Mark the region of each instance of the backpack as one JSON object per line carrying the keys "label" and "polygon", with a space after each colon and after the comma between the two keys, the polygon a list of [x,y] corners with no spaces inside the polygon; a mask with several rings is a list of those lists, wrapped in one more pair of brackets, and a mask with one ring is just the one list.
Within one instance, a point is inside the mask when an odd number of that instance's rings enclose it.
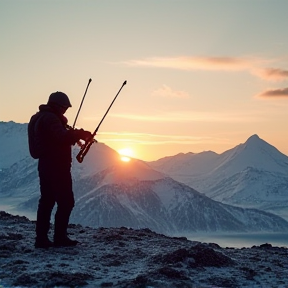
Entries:
{"label": "backpack", "polygon": [[31,118],[28,124],[28,137],[29,151],[31,156],[35,159],[39,159],[41,152],[40,146],[39,139],[37,136],[37,133],[40,121],[42,115],[42,113],[37,112],[39,113],[37,113],[31,117]]}

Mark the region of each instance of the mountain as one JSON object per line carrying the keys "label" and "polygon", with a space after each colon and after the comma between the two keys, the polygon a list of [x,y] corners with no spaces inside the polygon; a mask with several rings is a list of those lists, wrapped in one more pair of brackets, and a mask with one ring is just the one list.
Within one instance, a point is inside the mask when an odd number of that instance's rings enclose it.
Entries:
{"label": "mountain", "polygon": [[162,234],[158,234],[148,229],[106,228],[101,227],[96,229],[79,225],[69,225],[68,232],[72,237],[81,242],[77,246],[64,248],[34,249],[35,224],[24,217],[13,216],[0,210],[0,287],[103,287],[132,288],[157,287],[161,288],[188,287],[287,287],[288,283],[287,268],[287,247],[276,247],[266,243],[248,248],[223,248],[214,243],[204,243],[188,240],[184,237],[168,237]]}
{"label": "mountain", "polygon": [[198,190],[213,199],[225,203],[245,207],[251,207],[273,212],[288,219],[288,157],[280,152],[274,147],[261,139],[256,135],[252,135],[246,142],[220,154],[209,151],[196,154],[190,153],[177,155],[160,159],[156,161],[148,162],[151,167],[168,175],[174,179]]}
{"label": "mountain", "polygon": [[150,169],[138,160],[132,160],[132,166],[120,163],[116,167],[112,166],[91,177],[84,178],[75,182],[75,194],[77,201],[71,217],[74,223],[96,227],[118,227],[125,226],[135,228],[148,228],[161,233],[170,234],[182,233],[182,235],[193,231],[203,231],[207,232],[224,231],[288,231],[288,223],[279,217],[258,210],[237,208],[214,201],[193,189],[170,178],[162,175]]}
{"label": "mountain", "polygon": [[27,124],[21,124],[13,122],[14,121],[6,122],[0,121],[0,131],[1,141],[0,148],[1,146],[0,153],[0,169],[9,167],[13,164],[29,155],[28,145],[27,130]]}
{"label": "mountain", "polygon": [[[262,231],[283,232],[288,231],[288,223],[278,216],[257,210],[249,209],[243,209],[226,205],[211,199],[193,189],[151,169],[146,163],[133,158],[129,163],[119,162],[99,172],[91,173],[91,175],[74,173],[74,188],[76,203],[70,218],[72,223],[97,227],[115,227],[148,228],[154,231],[171,235],[178,234],[185,234],[197,231],[208,232],[221,232],[225,231],[242,232]],[[39,196],[39,187],[36,169],[36,162],[26,158],[12,165],[10,169],[4,169],[0,174],[0,181],[1,185],[0,192],[2,203],[12,203],[17,210],[35,219]]]}
{"label": "mountain", "polygon": [[[87,225],[94,227],[119,227],[124,226],[134,228],[149,228],[157,232],[166,234],[185,233],[197,231],[239,231],[243,232],[252,231],[288,231],[288,222],[277,216],[272,214],[253,209],[244,209],[230,206],[213,200],[184,184],[178,182],[153,169],[145,162],[134,158],[128,163],[120,161],[118,153],[104,144],[98,143],[92,145],[89,153],[81,164],[75,161],[75,156],[78,152],[78,147],[73,147],[73,182],[76,204],[71,216],[72,223]],[[0,191],[1,205],[5,206],[7,211],[12,212],[12,208],[22,211],[23,215],[35,216],[39,197],[39,186],[37,172],[37,162],[23,152],[19,160],[8,167],[8,159],[0,172]],[[26,131],[19,131],[18,124],[14,122],[15,130],[9,122],[10,133],[16,140],[17,133],[26,133]],[[15,145],[27,148],[27,144],[15,141]],[[12,145],[5,149],[15,149]],[[3,137],[3,144],[7,141]]]}

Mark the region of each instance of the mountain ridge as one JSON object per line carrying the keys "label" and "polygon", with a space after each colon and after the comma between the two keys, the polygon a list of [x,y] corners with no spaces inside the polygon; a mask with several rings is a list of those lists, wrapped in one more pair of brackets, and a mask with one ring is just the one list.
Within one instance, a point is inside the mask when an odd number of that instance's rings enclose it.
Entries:
{"label": "mountain ridge", "polygon": [[[161,172],[151,168],[145,161],[134,159],[127,163],[121,161],[117,152],[104,144],[99,143],[92,146],[88,155],[81,164],[74,159],[79,147],[73,147],[73,161],[72,166],[73,182],[76,204],[71,215],[71,220],[79,224],[95,226],[109,226],[118,225],[136,228],[147,227],[162,233],[181,233],[193,231],[253,231],[257,228],[262,231],[285,231],[288,227],[288,223],[281,218],[270,213],[269,215],[258,211],[242,210],[236,207],[227,210],[221,203],[213,200],[186,185],[176,181]],[[15,207],[23,211],[36,214],[39,195],[39,187],[37,171],[37,161],[26,155],[25,157],[14,163],[8,168],[3,168],[0,174],[0,198],[8,205],[9,199]],[[244,220],[252,217],[250,223],[257,213],[257,225],[242,222],[240,214]],[[23,142],[23,137],[18,137],[22,142],[17,142],[23,150],[28,141]],[[15,134],[11,128],[10,133],[16,140],[17,128]],[[216,156],[210,151],[207,158],[210,162],[210,156]],[[200,155],[188,154],[192,157]],[[12,145],[9,149],[14,150]],[[249,216],[244,217],[245,213]]]}
{"label": "mountain ridge", "polygon": [[[261,139],[258,135],[255,134],[248,138],[246,142],[239,145],[220,154],[214,154],[207,162],[199,160],[203,166],[201,169],[202,173],[195,172],[197,169],[199,159],[195,157],[196,155],[184,157],[183,156],[180,163],[178,157],[171,156],[169,160],[170,167],[164,160],[148,162],[151,167],[201,192],[215,200],[229,204],[244,207],[252,207],[269,211],[288,219],[288,212],[280,202],[288,203],[288,157],[273,146]],[[193,163],[193,156],[196,160]],[[263,175],[268,177],[266,180]],[[201,157],[202,153],[197,155]]]}

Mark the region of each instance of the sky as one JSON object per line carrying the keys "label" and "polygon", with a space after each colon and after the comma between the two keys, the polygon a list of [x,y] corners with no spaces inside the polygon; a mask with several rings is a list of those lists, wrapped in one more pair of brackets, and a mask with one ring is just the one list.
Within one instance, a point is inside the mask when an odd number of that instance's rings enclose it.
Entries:
{"label": "sky", "polygon": [[210,150],[221,153],[247,140],[254,133],[288,156],[288,39],[287,35],[288,19],[288,0],[282,0],[144,0],[90,0],[57,0],[0,0],[0,121],[13,121],[19,123],[28,123],[31,116],[38,111],[38,105],[46,103],[51,92],[62,91],[69,96],[72,106],[65,114],[72,126],[89,80],[92,78],[75,127],[91,131],[95,130],[123,83],[127,81],[100,127],[96,136],[97,140],[116,150],[130,151],[133,157],[148,161],[187,152],[197,153]]}

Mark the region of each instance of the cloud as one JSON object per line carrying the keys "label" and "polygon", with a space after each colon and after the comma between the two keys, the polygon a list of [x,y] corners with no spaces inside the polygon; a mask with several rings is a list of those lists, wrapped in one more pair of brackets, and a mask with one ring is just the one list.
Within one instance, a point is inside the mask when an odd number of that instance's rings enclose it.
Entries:
{"label": "cloud", "polygon": [[101,135],[101,141],[106,142],[126,142],[138,144],[152,145],[175,144],[187,144],[187,145],[203,143],[211,143],[215,144],[215,142],[223,143],[224,142],[228,142],[228,140],[212,137],[207,136],[207,137],[198,136],[182,135],[168,135],[162,134],[140,133],[133,133],[125,132],[121,133],[117,132],[106,132],[98,134]]}
{"label": "cloud", "polygon": [[180,91],[172,90],[173,89],[166,85],[162,85],[162,87],[153,91],[152,94],[152,96],[160,97],[177,98],[189,98],[189,94],[188,93],[184,91]]}
{"label": "cloud", "polygon": [[288,86],[287,88],[279,89],[273,89],[267,90],[257,95],[256,97],[261,98],[268,98],[272,99],[279,98],[288,98]]}
{"label": "cloud", "polygon": [[131,60],[124,63],[131,66],[155,67],[162,68],[169,68],[187,70],[241,70],[246,69],[251,66],[251,64],[258,60],[254,59],[248,59],[232,57],[190,57],[181,56],[177,57],[153,57],[140,60]]}
{"label": "cloud", "polygon": [[254,69],[251,73],[259,77],[267,80],[278,81],[284,80],[288,79],[288,70],[277,69],[273,68],[268,68],[264,69]]}
{"label": "cloud", "polygon": [[243,114],[243,112],[239,113],[231,112],[225,112],[227,113],[219,112],[210,113],[203,111],[173,111],[173,112],[157,114],[158,115],[154,115],[126,114],[128,113],[121,114],[111,113],[110,117],[129,120],[145,122],[156,122],[160,123],[162,122],[185,123],[198,122],[209,123],[213,123],[217,122],[219,123],[223,122],[238,123],[257,121],[265,121],[265,116],[260,113],[260,114],[255,113],[255,111],[252,113],[248,112]]}
{"label": "cloud", "polygon": [[288,70],[275,68],[262,68],[261,66],[269,64],[270,66],[274,60],[262,59],[254,57],[197,57],[179,56],[177,57],[153,57],[137,60],[132,60],[124,62],[127,65],[133,66],[148,67],[166,68],[184,70],[190,71],[195,70],[206,70],[229,71],[245,71],[249,72],[253,75],[265,80],[272,81],[280,81],[288,79]]}

